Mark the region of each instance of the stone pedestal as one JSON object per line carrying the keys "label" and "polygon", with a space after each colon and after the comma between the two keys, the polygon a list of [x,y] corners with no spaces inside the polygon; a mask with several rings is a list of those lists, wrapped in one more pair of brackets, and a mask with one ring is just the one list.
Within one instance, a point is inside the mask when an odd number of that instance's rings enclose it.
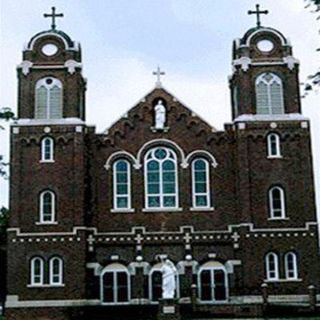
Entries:
{"label": "stone pedestal", "polygon": [[159,308],[157,318],[157,320],[181,320],[180,311],[179,306],[177,302],[177,299],[160,299],[159,302]]}

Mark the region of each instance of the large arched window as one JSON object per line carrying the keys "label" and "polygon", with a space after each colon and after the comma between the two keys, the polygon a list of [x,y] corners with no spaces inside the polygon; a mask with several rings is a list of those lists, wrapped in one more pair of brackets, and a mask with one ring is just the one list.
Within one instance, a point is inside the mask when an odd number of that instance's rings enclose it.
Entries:
{"label": "large arched window", "polygon": [[256,114],[268,114],[270,115],[275,114],[284,114],[283,91],[283,87],[281,79],[276,75],[272,73],[267,72],[260,75],[256,80],[255,86],[256,90]]}
{"label": "large arched window", "polygon": [[128,303],[130,299],[130,276],[128,271],[126,267],[118,263],[113,263],[105,268],[101,274],[101,295],[102,303],[109,304],[107,303],[118,304]]}
{"label": "large arched window", "polygon": [[33,257],[30,262],[30,281],[31,285],[43,285],[44,281],[44,262],[42,258],[40,257]]}
{"label": "large arched window", "polygon": [[199,295],[200,301],[205,302],[217,302],[226,301],[228,296],[228,284],[227,275],[224,267],[221,263],[214,261],[209,261],[200,267],[198,274],[198,285]]}
{"label": "large arched window", "polygon": [[271,158],[277,158],[281,157],[280,140],[280,139],[279,135],[275,133],[272,133],[267,136],[267,141],[268,157]]}
{"label": "large arched window", "polygon": [[53,139],[49,137],[46,137],[42,139],[41,144],[41,161],[46,162],[50,162],[54,161],[54,143]]}
{"label": "large arched window", "polygon": [[40,194],[40,223],[51,223],[55,222],[55,209],[56,205],[55,200],[55,195],[52,191],[46,190]]}
{"label": "large arched window", "polygon": [[297,258],[296,254],[293,252],[287,252],[284,258],[285,260],[285,271],[286,279],[290,279],[293,280],[298,279],[298,273]]}
{"label": "large arched window", "polygon": [[55,78],[47,77],[40,80],[36,83],[35,94],[35,119],[57,119],[62,118],[62,108],[63,100],[62,89],[62,85],[61,81]]}
{"label": "large arched window", "polygon": [[176,154],[171,149],[164,147],[159,147],[150,150],[145,157],[145,194],[146,208],[178,208],[178,200],[177,165]]}
{"label": "large arched window", "polygon": [[209,169],[209,165],[207,161],[203,159],[195,159],[192,163],[192,192],[193,196],[192,200],[194,208],[210,208],[210,192]]}
{"label": "large arched window", "polygon": [[266,255],[265,260],[266,276],[267,280],[278,280],[279,278],[279,268],[278,257],[276,253],[271,252]]}
{"label": "large arched window", "polygon": [[63,260],[59,257],[52,257],[49,261],[49,281],[51,285],[62,285],[63,283]]}
{"label": "large arched window", "polygon": [[284,191],[281,187],[275,186],[269,190],[269,202],[270,218],[273,219],[284,219],[286,215],[285,212],[285,195]]}
{"label": "large arched window", "polygon": [[119,210],[124,209],[131,209],[131,196],[130,165],[128,161],[124,160],[119,160],[114,163],[113,170],[113,178],[114,204],[114,208]]}

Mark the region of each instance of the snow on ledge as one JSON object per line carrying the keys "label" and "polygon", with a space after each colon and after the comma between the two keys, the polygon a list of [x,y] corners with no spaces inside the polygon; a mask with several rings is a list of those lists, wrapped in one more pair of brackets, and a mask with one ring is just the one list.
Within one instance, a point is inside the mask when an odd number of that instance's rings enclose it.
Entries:
{"label": "snow on ledge", "polygon": [[61,119],[21,119],[17,120],[12,123],[11,122],[11,126],[33,126],[52,125],[85,125],[85,122],[78,118],[63,118]]}
{"label": "snow on ledge", "polygon": [[309,118],[302,115],[298,113],[292,113],[290,114],[269,115],[245,114],[239,116],[234,119],[234,123],[238,122],[259,121],[309,121]]}

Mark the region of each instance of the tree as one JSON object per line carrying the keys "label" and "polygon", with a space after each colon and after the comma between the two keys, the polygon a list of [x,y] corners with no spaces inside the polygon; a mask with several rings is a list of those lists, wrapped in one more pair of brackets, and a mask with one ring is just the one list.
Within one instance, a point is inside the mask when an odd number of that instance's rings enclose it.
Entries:
{"label": "tree", "polygon": [[[304,89],[305,93],[304,96],[306,96],[308,92],[316,88],[320,88],[320,66],[319,69],[313,74],[309,75],[305,84],[304,85]],[[320,21],[320,0],[305,0],[306,4],[305,8],[310,9],[311,12],[316,14],[316,19]],[[320,47],[319,47],[315,50],[319,52],[320,52]],[[318,31],[320,35],[320,28]]]}
{"label": "tree", "polygon": [[[7,108],[1,108],[0,111],[0,120],[8,121],[14,118],[14,113],[10,110],[12,109],[5,107]],[[8,175],[6,170],[6,166],[8,166],[8,163],[4,162],[3,159],[3,155],[0,154],[0,177],[7,178],[8,178]],[[0,130],[4,130],[4,127],[0,125]]]}

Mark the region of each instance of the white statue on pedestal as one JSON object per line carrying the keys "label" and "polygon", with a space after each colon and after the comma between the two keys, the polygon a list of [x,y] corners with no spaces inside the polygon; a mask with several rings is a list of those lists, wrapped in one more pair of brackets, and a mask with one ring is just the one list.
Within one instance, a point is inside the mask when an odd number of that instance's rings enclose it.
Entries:
{"label": "white statue on pedestal", "polygon": [[175,295],[176,288],[176,284],[177,270],[173,263],[173,262],[168,259],[161,258],[162,266],[160,270],[162,273],[162,298],[165,299],[173,299]]}
{"label": "white statue on pedestal", "polygon": [[154,108],[155,114],[155,129],[164,129],[165,122],[166,120],[166,110],[163,104],[163,101],[161,100],[159,100],[157,104]]}

